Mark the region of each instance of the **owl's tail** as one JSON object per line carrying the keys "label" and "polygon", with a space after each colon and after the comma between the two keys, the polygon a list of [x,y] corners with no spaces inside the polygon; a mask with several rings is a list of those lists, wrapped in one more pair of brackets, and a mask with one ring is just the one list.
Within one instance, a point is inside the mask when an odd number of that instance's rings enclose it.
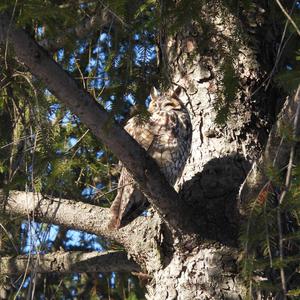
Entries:
{"label": "owl's tail", "polygon": [[110,208],[111,216],[108,226],[109,229],[118,229],[122,227],[121,223],[125,212],[128,201],[129,196],[133,189],[132,187],[133,181],[131,178],[131,176],[124,167],[121,169],[121,173],[118,184],[118,192]]}
{"label": "owl's tail", "polygon": [[119,229],[121,225],[121,220],[120,216],[122,201],[123,192],[124,188],[120,188],[122,189],[119,189],[117,195],[114,200],[110,208],[111,218],[108,225],[108,229]]}
{"label": "owl's tail", "polygon": [[118,192],[111,206],[110,210],[111,214],[111,218],[108,225],[108,229],[115,230],[127,225],[140,215],[148,207],[149,203],[132,178],[128,172],[123,166],[119,180],[118,187]]}

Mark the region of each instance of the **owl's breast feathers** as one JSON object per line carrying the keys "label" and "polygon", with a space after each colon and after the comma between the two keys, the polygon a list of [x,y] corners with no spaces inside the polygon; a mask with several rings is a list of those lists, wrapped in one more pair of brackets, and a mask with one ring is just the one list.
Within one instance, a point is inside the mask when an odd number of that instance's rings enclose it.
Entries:
{"label": "owl's breast feathers", "polygon": [[[149,110],[152,114],[147,122],[142,122],[136,117],[131,118],[125,127],[125,129],[156,161],[169,183],[173,186],[182,172],[190,151],[192,132],[190,118],[187,110],[177,95],[169,97],[165,96],[154,98],[152,95],[152,102],[156,101]],[[110,224],[110,228],[118,228],[126,225],[145,210],[148,204],[146,197],[140,191],[127,171],[123,166],[118,185],[118,193],[111,207],[112,218]]]}

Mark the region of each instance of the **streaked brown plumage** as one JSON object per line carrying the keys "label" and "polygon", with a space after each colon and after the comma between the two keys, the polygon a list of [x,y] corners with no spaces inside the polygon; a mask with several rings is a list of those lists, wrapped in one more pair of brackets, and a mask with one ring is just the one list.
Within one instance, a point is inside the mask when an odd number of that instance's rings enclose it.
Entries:
{"label": "streaked brown plumage", "polygon": [[[151,101],[149,107],[150,117],[147,122],[141,122],[136,116],[130,119],[124,128],[156,161],[169,182],[173,186],[183,170],[186,160],[189,155],[192,135],[192,131],[190,119],[187,109],[178,97],[180,90],[178,89],[170,96],[165,95],[159,96],[154,88],[151,93]],[[112,216],[110,224],[110,228],[119,228],[126,225],[143,212],[149,203],[146,198],[140,191],[127,170],[123,166],[118,185],[118,193],[112,204],[111,209]]]}

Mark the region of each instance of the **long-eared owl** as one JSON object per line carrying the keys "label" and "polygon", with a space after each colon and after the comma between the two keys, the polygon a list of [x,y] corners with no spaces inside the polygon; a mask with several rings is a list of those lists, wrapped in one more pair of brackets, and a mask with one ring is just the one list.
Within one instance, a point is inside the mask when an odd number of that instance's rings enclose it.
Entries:
{"label": "long-eared owl", "polygon": [[[154,87],[151,92],[151,101],[148,109],[150,116],[146,122],[141,122],[136,116],[130,119],[124,128],[156,161],[169,183],[173,186],[178,178],[181,174],[190,151],[192,132],[191,123],[188,111],[183,103],[179,98],[180,88],[177,88],[172,95],[159,95]],[[111,213],[112,215],[109,228],[119,228],[126,225],[143,212],[149,204],[146,198],[139,189],[138,186],[124,167],[122,167],[118,187],[118,192],[111,206]]]}

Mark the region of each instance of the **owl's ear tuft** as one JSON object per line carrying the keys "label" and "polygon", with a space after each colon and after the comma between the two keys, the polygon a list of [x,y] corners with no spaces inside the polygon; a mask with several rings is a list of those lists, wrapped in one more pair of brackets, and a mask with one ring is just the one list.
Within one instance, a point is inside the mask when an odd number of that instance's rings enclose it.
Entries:
{"label": "owl's ear tuft", "polygon": [[160,93],[159,92],[155,87],[152,87],[150,94],[151,100],[154,101],[158,98]]}
{"label": "owl's ear tuft", "polygon": [[171,97],[177,99],[179,99],[180,93],[181,95],[182,88],[179,86],[177,86],[177,87],[173,93]]}

